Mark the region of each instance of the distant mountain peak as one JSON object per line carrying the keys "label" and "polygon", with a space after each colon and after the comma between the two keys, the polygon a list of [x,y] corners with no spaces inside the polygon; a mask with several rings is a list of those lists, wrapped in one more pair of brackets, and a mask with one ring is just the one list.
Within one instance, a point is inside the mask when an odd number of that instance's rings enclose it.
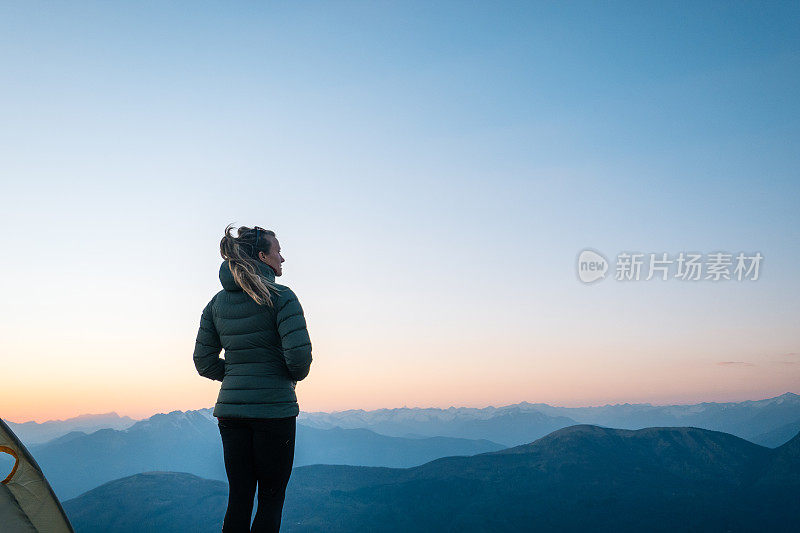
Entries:
{"label": "distant mountain peak", "polygon": [[800,395],[791,392],[787,392],[783,394],[775,398],[775,399],[788,400],[796,400],[800,399]]}
{"label": "distant mountain peak", "polygon": [[120,417],[116,412],[112,411],[113,412],[91,414],[91,413],[80,414],[72,418],[75,420],[88,419],[99,417]]}

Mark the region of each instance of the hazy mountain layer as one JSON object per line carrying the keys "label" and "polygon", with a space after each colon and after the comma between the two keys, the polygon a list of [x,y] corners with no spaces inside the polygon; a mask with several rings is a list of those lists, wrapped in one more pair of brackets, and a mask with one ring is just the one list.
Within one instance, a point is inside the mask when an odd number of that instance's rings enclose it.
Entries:
{"label": "hazy mountain layer", "polygon": [[483,438],[511,446],[529,442],[560,428],[579,423],[626,429],[653,427],[689,426],[727,432],[766,446],[775,447],[784,443],[800,429],[800,395],[787,393],[776,398],[730,403],[704,403],[689,405],[654,406],[649,404],[619,404],[594,407],[567,408],[527,402],[499,407],[471,408],[401,408],[366,411],[358,409],[333,412],[301,412],[299,419],[302,423],[316,427],[366,428],[385,435],[404,436],[428,436],[439,435],[468,438]]}
{"label": "hazy mountain layer", "polygon": [[[62,498],[70,498],[108,481],[133,474],[156,470],[188,472],[205,478],[226,480],[221,441],[216,421],[207,410],[155,415],[123,431],[107,429],[90,434],[71,433],[45,444],[31,447],[32,452],[43,469],[58,496]],[[402,467],[418,465],[439,457],[454,455],[466,455],[502,449],[502,445],[486,440],[474,440],[440,437],[418,439],[390,437],[364,429],[317,429],[298,424],[294,466],[320,463]]]}
{"label": "hazy mountain layer", "polygon": [[102,429],[108,428],[121,430],[132,426],[136,421],[126,416],[122,417],[113,412],[104,414],[87,414],[63,420],[57,420],[40,423],[34,422],[15,423],[6,421],[22,442],[28,445],[43,443],[62,436],[71,432],[77,432],[90,433]]}

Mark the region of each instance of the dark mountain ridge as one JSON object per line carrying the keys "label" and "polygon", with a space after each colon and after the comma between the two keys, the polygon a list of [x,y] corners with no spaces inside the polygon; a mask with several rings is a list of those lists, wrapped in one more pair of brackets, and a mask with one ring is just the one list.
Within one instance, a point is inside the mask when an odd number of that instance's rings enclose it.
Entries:
{"label": "dark mountain ridge", "polygon": [[227,482],[204,479],[191,474],[176,472],[146,472],[106,483],[84,494],[78,498],[65,502],[64,507],[77,533],[95,532],[100,533],[173,532],[216,533],[221,530],[228,494]]}

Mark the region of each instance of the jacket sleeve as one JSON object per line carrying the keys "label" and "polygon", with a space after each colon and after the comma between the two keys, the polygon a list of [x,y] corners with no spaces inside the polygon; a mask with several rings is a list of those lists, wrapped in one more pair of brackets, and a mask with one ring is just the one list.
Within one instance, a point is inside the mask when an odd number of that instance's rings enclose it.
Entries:
{"label": "jacket sleeve", "polygon": [[309,373],[312,360],[312,349],[303,310],[298,299],[291,289],[286,289],[285,300],[280,302],[277,314],[277,327],[281,340],[284,358],[291,377],[295,382],[304,379]]}
{"label": "jacket sleeve", "polygon": [[193,358],[196,369],[201,376],[214,380],[222,381],[225,373],[225,360],[219,357],[222,347],[219,336],[213,321],[212,310],[214,299],[202,311],[199,329],[196,340]]}

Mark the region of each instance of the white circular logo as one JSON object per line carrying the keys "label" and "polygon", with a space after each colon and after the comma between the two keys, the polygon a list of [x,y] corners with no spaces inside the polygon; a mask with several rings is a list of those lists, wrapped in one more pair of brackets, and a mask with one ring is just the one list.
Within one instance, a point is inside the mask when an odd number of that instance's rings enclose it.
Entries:
{"label": "white circular logo", "polygon": [[608,262],[604,256],[598,252],[590,249],[585,249],[578,255],[577,268],[578,276],[581,281],[585,283],[591,283],[604,278],[608,268]]}

